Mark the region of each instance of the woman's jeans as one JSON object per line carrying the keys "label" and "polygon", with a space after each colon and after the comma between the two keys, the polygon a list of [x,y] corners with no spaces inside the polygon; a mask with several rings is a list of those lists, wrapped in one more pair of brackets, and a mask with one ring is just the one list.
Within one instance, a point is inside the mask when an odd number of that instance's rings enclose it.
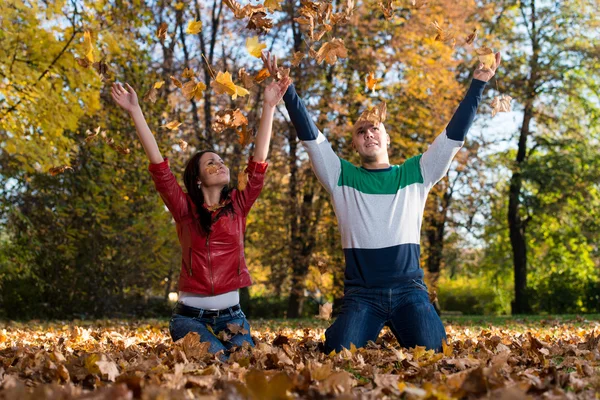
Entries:
{"label": "woman's jeans", "polygon": [[[206,316],[206,314],[215,314],[214,310],[207,310],[186,306],[183,307],[187,313],[191,311],[198,316],[183,315],[177,314],[176,311],[182,305],[177,305],[171,318],[169,328],[172,339],[176,341],[184,337],[190,332],[195,332],[199,334],[201,342],[210,342],[209,352],[214,354],[220,351],[223,351],[221,358],[223,361],[227,358],[229,350],[233,347],[241,347],[245,341],[251,346],[254,346],[250,333],[250,326],[243,312],[238,306],[219,311],[218,316]],[[241,326],[245,331],[244,333],[240,332],[233,334],[227,329],[227,324],[232,324]],[[230,336],[229,340],[225,341],[220,340],[217,336],[223,329]],[[237,307],[237,311],[233,309]],[[208,328],[212,329],[212,333]]]}
{"label": "woman's jeans", "polygon": [[369,340],[375,342],[384,325],[388,325],[402,347],[408,348],[421,346],[441,352],[442,346],[442,341],[446,339],[445,329],[433,306],[430,302],[426,285],[420,280],[412,280],[392,289],[387,289],[352,287],[346,289],[340,314],[335,321],[325,332],[325,351],[328,353],[334,350],[338,352],[344,348],[349,349],[352,342],[356,347],[364,347]]}

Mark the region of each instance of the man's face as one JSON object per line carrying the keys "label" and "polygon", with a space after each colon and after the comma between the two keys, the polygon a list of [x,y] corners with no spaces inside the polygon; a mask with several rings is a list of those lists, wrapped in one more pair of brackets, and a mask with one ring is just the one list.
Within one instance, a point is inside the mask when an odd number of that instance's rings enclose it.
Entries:
{"label": "man's face", "polygon": [[359,121],[354,125],[353,132],[352,146],[358,153],[363,161],[377,161],[380,155],[387,155],[387,150],[390,143],[390,138],[385,129],[385,128],[382,122],[377,127],[370,122],[364,121]]}

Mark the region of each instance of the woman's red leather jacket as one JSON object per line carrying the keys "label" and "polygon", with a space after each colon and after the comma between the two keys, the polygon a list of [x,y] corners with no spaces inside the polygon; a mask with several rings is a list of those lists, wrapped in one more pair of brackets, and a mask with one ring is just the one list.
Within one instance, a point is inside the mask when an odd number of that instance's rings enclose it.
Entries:
{"label": "woman's red leather jacket", "polygon": [[208,295],[217,295],[251,285],[252,283],[244,258],[244,237],[247,215],[263,187],[267,163],[255,162],[251,158],[246,169],[248,180],[246,188],[242,191],[235,189],[231,192],[230,200],[233,207],[233,212],[223,212],[223,208],[213,212],[213,222],[211,231],[207,236],[200,226],[195,206],[188,194],[183,191],[169,167],[167,158],[160,164],[150,164],[149,169],[156,188],[175,220],[179,240],[182,250],[182,265],[178,287],[180,291]]}

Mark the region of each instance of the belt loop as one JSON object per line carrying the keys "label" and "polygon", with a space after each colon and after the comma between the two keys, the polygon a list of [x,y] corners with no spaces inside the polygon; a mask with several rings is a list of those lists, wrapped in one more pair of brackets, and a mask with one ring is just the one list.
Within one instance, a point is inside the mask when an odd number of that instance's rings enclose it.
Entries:
{"label": "belt loop", "polygon": [[200,309],[200,310],[199,314],[197,318],[202,318],[202,316],[204,313],[204,309]]}

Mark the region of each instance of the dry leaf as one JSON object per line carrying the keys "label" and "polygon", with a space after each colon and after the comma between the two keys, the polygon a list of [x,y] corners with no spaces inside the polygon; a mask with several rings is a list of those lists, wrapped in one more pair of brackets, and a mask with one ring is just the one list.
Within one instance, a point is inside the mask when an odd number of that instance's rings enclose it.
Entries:
{"label": "dry leaf", "polygon": [[163,86],[165,82],[163,81],[159,81],[153,84],[155,85],[153,86],[155,89],[159,89]]}
{"label": "dry leaf", "polygon": [[245,71],[245,68],[241,68],[238,72],[238,78],[242,83],[242,84],[246,89],[250,89],[255,86],[254,80],[252,76]]}
{"label": "dry leaf", "polygon": [[197,34],[201,31],[202,27],[202,21],[200,21],[190,20],[187,25],[185,33],[190,34]]}
{"label": "dry leaf", "polygon": [[290,72],[290,68],[279,67],[277,71],[276,78],[278,80],[280,80],[286,77],[289,77]]}
{"label": "dry leaf", "polygon": [[270,76],[270,74],[267,68],[262,68],[257,74],[254,79],[255,82],[260,83]]}
{"label": "dry leaf", "polygon": [[411,5],[412,3],[413,8],[418,9],[425,7],[428,3],[428,0],[412,0]]}
{"label": "dry leaf", "polygon": [[342,58],[346,58],[348,56],[347,51],[342,40],[336,38],[328,42],[324,43],[317,53],[316,56],[316,61],[320,64],[325,60],[328,64],[333,65],[337,61],[338,57]]}
{"label": "dry leaf", "polygon": [[182,78],[187,79],[193,79],[195,78],[195,74],[193,70],[190,68],[184,68],[184,70],[182,74]]}
{"label": "dry leaf", "polygon": [[120,154],[125,155],[131,154],[130,153],[130,149],[126,148],[123,147],[115,143],[113,139],[111,138],[106,137],[105,140],[106,144],[111,148]]}
{"label": "dry leaf", "polygon": [[476,27],[470,35],[469,35],[465,41],[466,44],[469,45],[473,44],[477,37],[477,33],[478,29]]}
{"label": "dry leaf", "polygon": [[377,84],[383,81],[383,78],[375,78],[375,76],[374,72],[369,72],[365,78],[365,82],[368,90],[371,90],[371,92],[375,92]]}
{"label": "dry leaf", "polygon": [[492,108],[492,117],[493,117],[499,112],[510,112],[511,110],[511,105],[510,103],[513,97],[506,95],[503,94],[494,98],[491,104]]}
{"label": "dry leaf", "polygon": [[175,130],[179,128],[182,124],[181,122],[176,121],[172,121],[162,126],[170,130]]}
{"label": "dry leaf", "polygon": [[300,64],[301,60],[305,58],[307,56],[302,52],[295,52],[292,59],[291,64],[293,66],[297,66]]}
{"label": "dry leaf", "polygon": [[184,87],[183,86],[182,82],[177,79],[176,77],[172,76],[170,76],[170,78],[173,84],[180,89]]}
{"label": "dry leaf", "polygon": [[184,96],[187,100],[201,100],[203,93],[207,86],[202,82],[197,82],[194,80],[185,83],[182,88],[182,92]]}
{"label": "dry leaf", "polygon": [[227,323],[227,328],[233,335],[240,333],[244,335],[250,333],[244,327],[238,324]]}
{"label": "dry leaf", "polygon": [[248,181],[248,176],[245,171],[240,171],[238,175],[238,182],[237,187],[239,191],[244,191],[247,185]]}
{"label": "dry leaf", "polygon": [[240,108],[233,110],[232,109],[222,110],[216,113],[214,120],[212,124],[212,129],[215,133],[219,133],[223,132],[226,128],[237,128],[248,124],[248,119],[241,113]]}
{"label": "dry leaf", "polygon": [[282,10],[282,8],[281,3],[285,0],[265,0],[264,3],[264,7],[270,11],[272,12],[278,10]]}
{"label": "dry leaf", "polygon": [[188,143],[182,139],[179,139],[178,143],[179,147],[180,145],[181,151],[185,152],[186,151],[188,147]]}
{"label": "dry leaf", "polygon": [[332,307],[332,303],[328,302],[322,305],[319,305],[319,315],[315,317],[318,319],[327,320],[331,319]]}
{"label": "dry leaf", "polygon": [[378,4],[383,13],[385,18],[388,20],[392,18],[393,16],[393,6],[392,4],[393,0],[384,0],[383,2],[379,2]]}
{"label": "dry leaf", "polygon": [[154,104],[157,100],[158,91],[154,86],[150,88],[149,91],[144,94],[142,98],[144,102],[148,102],[148,101]]}
{"label": "dry leaf", "polygon": [[168,28],[168,26],[166,22],[162,22],[157,29],[156,34],[157,38],[161,41],[163,41],[165,39],[166,39]]}
{"label": "dry leaf", "polygon": [[76,62],[82,67],[87,69],[91,65],[87,58],[76,58]]}
{"label": "dry leaf", "polygon": [[61,166],[57,167],[54,167],[50,168],[48,172],[49,172],[51,176],[55,176],[62,173],[66,170],[73,170],[73,168],[69,166]]}
{"label": "dry leaf", "polygon": [[242,87],[238,86],[233,83],[231,74],[228,72],[223,73],[219,71],[215,80],[211,84],[216,94],[227,94],[232,96],[232,100],[234,100],[239,96],[244,96],[249,94],[249,91]]}
{"label": "dry leaf", "polygon": [[[101,129],[101,127],[99,126],[94,130],[96,131],[92,132],[89,130],[85,131],[87,135],[85,139],[87,143],[88,143],[96,139],[100,133]],[[101,132],[103,133],[103,135],[104,137],[106,133],[105,132]]]}
{"label": "dry leaf", "polygon": [[495,55],[492,49],[491,49],[487,47],[482,47],[475,50],[475,51],[478,56],[479,61],[483,64],[485,68],[492,68],[495,64]]}
{"label": "dry leaf", "polygon": [[383,100],[376,106],[371,109],[368,109],[363,112],[359,118],[356,123],[364,121],[372,123],[375,126],[379,126],[379,124],[385,121],[387,115],[386,104]]}
{"label": "dry leaf", "polygon": [[241,7],[240,3],[235,0],[223,0],[223,4],[224,4],[231,10],[232,10],[236,19],[242,19],[246,17],[247,17],[246,11],[247,9]]}
{"label": "dry leaf", "polygon": [[178,2],[174,5],[174,9],[177,11],[182,11],[185,6],[186,5],[182,2]]}
{"label": "dry leaf", "polygon": [[257,58],[261,58],[262,52],[262,50],[266,48],[267,46],[268,45],[259,43],[259,39],[258,36],[253,36],[255,37],[251,37],[247,38],[246,43],[246,49],[248,50],[249,54]]}
{"label": "dry leaf", "polygon": [[247,26],[248,29],[257,31],[264,34],[268,33],[273,26],[272,20],[268,18],[266,13],[261,11],[262,12],[254,12],[251,16]]}
{"label": "dry leaf", "polygon": [[109,66],[103,61],[105,60],[100,60],[102,61],[92,63],[92,66],[100,76],[102,81],[109,80],[111,79],[111,75]]}
{"label": "dry leaf", "polygon": [[436,36],[434,40],[436,41],[440,41],[444,43],[449,43],[453,47],[454,47],[456,43],[456,39],[454,33],[451,32],[442,28],[436,20],[432,24],[435,28],[437,32]]}
{"label": "dry leaf", "polygon": [[246,125],[241,125],[240,129],[237,129],[236,132],[238,135],[238,141],[242,147],[246,147],[251,141],[254,135],[253,134],[253,130],[252,130]]}

